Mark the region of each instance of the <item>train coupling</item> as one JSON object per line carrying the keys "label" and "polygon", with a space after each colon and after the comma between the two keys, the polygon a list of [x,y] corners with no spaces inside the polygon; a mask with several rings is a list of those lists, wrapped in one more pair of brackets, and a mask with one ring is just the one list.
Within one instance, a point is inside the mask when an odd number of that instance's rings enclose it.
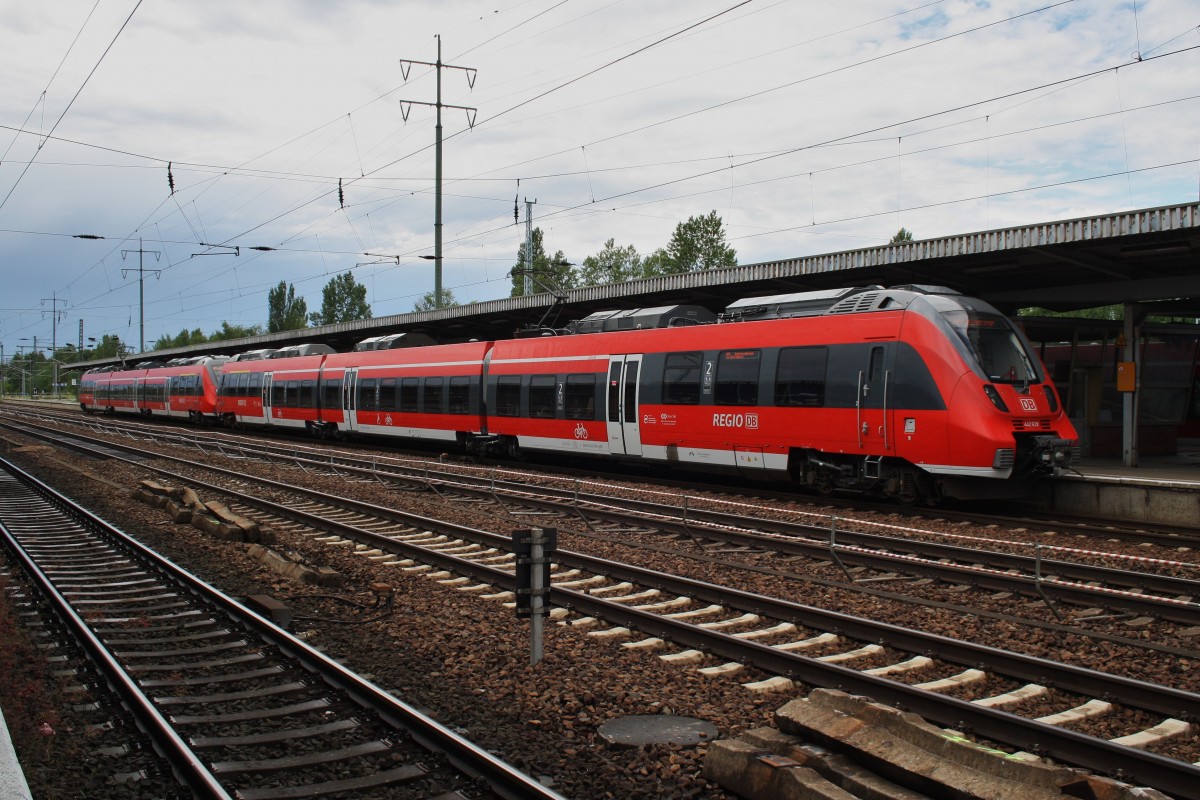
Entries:
{"label": "train coupling", "polygon": [[1044,467],[1057,468],[1066,468],[1070,466],[1073,460],[1078,460],[1078,450],[1077,443],[1073,440],[1047,436],[1034,436],[1036,458]]}

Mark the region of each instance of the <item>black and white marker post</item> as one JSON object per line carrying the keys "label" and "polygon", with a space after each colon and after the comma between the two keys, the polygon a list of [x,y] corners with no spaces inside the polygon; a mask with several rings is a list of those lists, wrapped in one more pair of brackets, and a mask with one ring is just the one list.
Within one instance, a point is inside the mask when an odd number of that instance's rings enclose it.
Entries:
{"label": "black and white marker post", "polygon": [[530,666],[538,664],[543,656],[543,632],[544,618],[549,609],[550,577],[550,555],[557,548],[557,530],[553,528],[515,529],[512,534],[513,550],[517,560],[516,571],[516,617],[521,618],[529,617],[531,626],[531,643]]}

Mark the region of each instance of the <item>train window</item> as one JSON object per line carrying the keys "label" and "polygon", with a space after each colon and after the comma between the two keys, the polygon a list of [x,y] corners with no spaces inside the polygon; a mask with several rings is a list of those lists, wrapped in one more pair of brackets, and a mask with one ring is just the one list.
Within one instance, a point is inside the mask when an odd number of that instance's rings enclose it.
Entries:
{"label": "train window", "polygon": [[251,376],[249,373],[241,373],[236,375],[236,381],[233,394],[237,396],[246,396],[249,394],[248,389]]}
{"label": "train window", "polygon": [[497,381],[496,394],[496,415],[501,416],[520,416],[521,377],[517,376],[500,376]]}
{"label": "train window", "polygon": [[358,411],[375,411],[379,409],[378,400],[378,381],[374,378],[360,378],[358,382],[359,394],[357,405]]}
{"label": "train window", "polygon": [[448,395],[449,413],[454,414],[469,414],[470,386],[470,378],[465,376],[451,378]]}
{"label": "train window", "polygon": [[556,378],[552,375],[532,376],[529,393],[529,416],[536,418],[556,418]]}
{"label": "train window", "polygon": [[416,378],[404,378],[401,382],[399,398],[399,411],[407,413],[414,413],[418,412],[419,380]]}
{"label": "train window", "polygon": [[758,405],[758,394],[759,368],[761,361],[761,350],[726,350],[719,354],[715,402],[719,405]]}
{"label": "train window", "polygon": [[322,407],[329,409],[333,409],[340,408],[341,404],[342,382],[340,378],[336,379],[325,379],[320,382],[321,389]]}
{"label": "train window", "polygon": [[700,387],[702,354],[698,352],[672,353],[666,356],[663,380],[663,402],[667,404],[680,404],[691,405],[698,404],[700,400]]}
{"label": "train window", "polygon": [[281,380],[274,380],[272,384],[271,395],[271,405],[274,407],[281,407],[286,405],[286,382]]}
{"label": "train window", "polygon": [[393,378],[381,378],[379,388],[379,410],[385,412],[393,412],[398,410],[397,383],[397,379]]}
{"label": "train window", "polygon": [[565,391],[565,400],[564,411],[566,419],[579,420],[596,420],[595,395],[596,378],[594,374],[577,374],[567,376]]}
{"label": "train window", "polygon": [[264,373],[254,373],[246,374],[245,395],[249,397],[260,397],[264,379]]}
{"label": "train window", "polygon": [[298,406],[302,408],[315,408],[316,405],[315,384],[314,380],[309,379],[300,381],[300,390]]}
{"label": "train window", "polygon": [[287,388],[286,405],[295,408],[300,406],[300,380],[289,380],[287,383]]}
{"label": "train window", "polygon": [[444,401],[443,378],[426,378],[424,383],[423,392],[423,409],[425,413],[443,413],[444,409]]}
{"label": "train window", "polygon": [[804,347],[800,348],[785,348],[780,351],[775,380],[775,405],[780,406],[803,407],[822,407],[825,401],[826,367],[828,352],[827,347]]}
{"label": "train window", "polygon": [[873,384],[877,384],[883,381],[884,348],[880,346],[875,346],[871,348],[867,380]]}

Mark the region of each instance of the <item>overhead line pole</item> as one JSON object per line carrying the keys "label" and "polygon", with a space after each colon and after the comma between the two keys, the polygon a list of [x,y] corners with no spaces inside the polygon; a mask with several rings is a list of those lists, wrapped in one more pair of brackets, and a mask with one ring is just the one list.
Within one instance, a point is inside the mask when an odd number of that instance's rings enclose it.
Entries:
{"label": "overhead line pole", "polygon": [[441,60],[441,39],[436,34],[438,54],[435,63],[400,59],[402,74],[406,82],[411,66],[415,64],[434,67],[436,71],[436,102],[432,103],[412,100],[400,100],[402,116],[406,122],[412,104],[431,106],[436,107],[435,146],[435,244],[434,253],[435,269],[434,308],[443,307],[442,274],[442,134],[441,111],[443,107],[461,109],[467,113],[469,127],[473,128],[477,109],[463,106],[443,104],[441,100],[441,69],[460,69],[467,73],[468,85],[473,89],[477,70],[473,68],[443,64]]}
{"label": "overhead line pole", "polygon": [[[161,253],[156,250],[144,250],[142,240],[139,236],[139,248],[135,250],[122,250],[123,260],[127,254],[135,252],[139,254],[139,264],[138,268],[139,278],[139,308],[140,330],[140,352],[145,352],[144,335],[144,280],[143,255],[148,252],[156,255],[156,261],[160,259]],[[149,270],[157,276],[162,270]],[[122,269],[123,278],[129,270]]]}
{"label": "overhead line pole", "polygon": [[[48,301],[52,303],[52,360],[54,360],[53,375],[55,397],[57,398],[58,394],[58,362],[54,359],[57,349],[57,323],[59,319],[59,312],[57,308],[57,303],[66,301],[61,301],[57,299],[56,292],[52,292],[52,298],[47,299],[43,297],[42,302],[43,304]],[[65,317],[65,310],[63,314]]]}

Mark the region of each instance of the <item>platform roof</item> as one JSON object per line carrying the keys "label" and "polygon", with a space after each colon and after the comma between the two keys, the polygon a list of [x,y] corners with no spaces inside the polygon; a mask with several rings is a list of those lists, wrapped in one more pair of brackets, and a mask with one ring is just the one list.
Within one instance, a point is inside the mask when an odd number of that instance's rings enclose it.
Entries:
{"label": "platform roof", "polygon": [[[154,352],[156,359],[204,353],[221,354],[319,341],[344,352],[366,337],[409,331],[427,334],[442,342],[511,337],[518,329],[539,323],[549,312],[548,324],[557,325],[603,310],[684,304],[703,305],[716,312],[744,297],[862,285],[936,284],[984,299],[1008,313],[1033,305],[1060,311],[1127,302],[1153,303],[1160,312],[1200,316],[1200,203],[1190,203],[978,232],[701,272],[661,277],[568,291],[562,308],[554,313],[555,298],[548,293],[492,301]],[[112,362],[107,360],[78,364],[83,368]]]}

